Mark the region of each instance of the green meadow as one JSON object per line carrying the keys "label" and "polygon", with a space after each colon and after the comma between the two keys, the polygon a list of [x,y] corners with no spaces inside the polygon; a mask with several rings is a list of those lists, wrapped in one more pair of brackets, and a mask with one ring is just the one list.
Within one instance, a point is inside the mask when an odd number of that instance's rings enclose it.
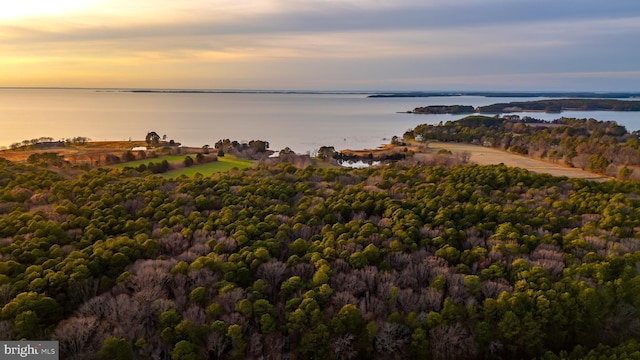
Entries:
{"label": "green meadow", "polygon": [[183,175],[191,177],[198,173],[204,176],[209,176],[214,173],[223,172],[230,170],[234,168],[243,169],[250,167],[252,163],[251,161],[227,157],[218,157],[218,161],[208,163],[200,165],[194,165],[190,167],[169,171],[161,175],[163,178],[174,178]]}
{"label": "green meadow", "polygon": [[[218,157],[218,161],[207,163],[200,165],[194,165],[190,167],[184,167],[161,174],[162,177],[167,178],[174,178],[183,175],[191,177],[198,173],[204,176],[209,176],[214,173],[227,171],[235,168],[242,169],[250,167],[252,163],[251,161],[238,159],[228,155],[224,157]],[[112,168],[119,169],[123,169],[127,167],[131,167],[136,168],[142,164],[147,165],[151,162],[155,163],[167,160],[171,165],[178,166],[176,165],[182,166],[184,160],[187,155],[172,155],[170,156],[166,156],[133,161],[110,166]],[[195,159],[196,154],[190,154],[188,155]]]}

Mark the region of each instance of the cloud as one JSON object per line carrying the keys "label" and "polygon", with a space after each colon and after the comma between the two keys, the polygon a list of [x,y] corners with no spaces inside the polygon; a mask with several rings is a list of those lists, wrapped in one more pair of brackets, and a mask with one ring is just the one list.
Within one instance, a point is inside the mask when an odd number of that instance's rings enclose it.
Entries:
{"label": "cloud", "polygon": [[[610,2],[587,0],[576,1],[436,0],[427,1],[355,0],[296,1],[256,0],[179,1],[156,0],[151,7],[147,1],[119,0],[101,0],[98,7],[86,8],[64,16],[17,19],[0,23],[0,64],[11,65],[4,73],[21,68],[39,74],[38,66],[55,68],[63,80],[67,63],[80,67],[86,79],[91,79],[91,73],[128,74],[132,85],[136,82],[134,67],[146,82],[155,75],[174,80],[180,78],[205,87],[217,78],[251,87],[250,80],[268,87],[280,87],[283,82],[293,89],[297,78],[302,85],[315,84],[331,88],[331,81],[349,86],[390,83],[407,86],[412,80],[416,88],[433,81],[450,81],[454,84],[500,78],[548,73],[612,74],[613,70],[635,71],[640,61],[636,34],[640,33],[640,9],[636,2],[625,0]],[[559,77],[542,77],[550,81]],[[572,76],[561,78],[569,82]]]}

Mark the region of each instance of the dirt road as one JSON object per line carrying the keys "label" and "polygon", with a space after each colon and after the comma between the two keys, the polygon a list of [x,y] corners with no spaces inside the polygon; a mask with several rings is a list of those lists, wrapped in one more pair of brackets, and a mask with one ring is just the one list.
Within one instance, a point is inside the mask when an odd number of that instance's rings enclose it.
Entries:
{"label": "dirt road", "polygon": [[555,164],[548,162],[510,153],[492,148],[476,145],[456,143],[433,142],[428,144],[428,147],[435,150],[444,149],[454,152],[467,152],[471,154],[470,162],[482,165],[486,165],[502,163],[509,166],[524,168],[537,173],[547,173],[556,176],[567,176],[567,177],[588,179],[602,181],[611,179],[606,176],[585,171],[580,169],[570,168],[561,164]]}

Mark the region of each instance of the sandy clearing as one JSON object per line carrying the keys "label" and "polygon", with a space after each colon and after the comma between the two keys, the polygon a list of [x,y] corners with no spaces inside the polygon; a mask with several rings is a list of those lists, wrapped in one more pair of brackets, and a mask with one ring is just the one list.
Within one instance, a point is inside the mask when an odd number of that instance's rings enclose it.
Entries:
{"label": "sandy clearing", "polygon": [[503,163],[508,166],[523,168],[536,173],[547,173],[556,176],[563,176],[601,181],[608,180],[612,178],[602,175],[593,173],[579,169],[571,168],[565,166],[510,153],[497,149],[476,145],[457,143],[431,142],[428,147],[435,150],[444,149],[454,152],[467,152],[471,154],[470,161],[480,165],[487,165]]}

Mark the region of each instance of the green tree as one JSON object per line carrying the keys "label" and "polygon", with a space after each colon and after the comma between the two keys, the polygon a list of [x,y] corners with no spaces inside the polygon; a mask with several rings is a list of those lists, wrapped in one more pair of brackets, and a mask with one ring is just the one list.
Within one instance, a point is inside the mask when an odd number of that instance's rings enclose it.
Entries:
{"label": "green tree", "polygon": [[204,358],[199,352],[196,345],[186,340],[182,340],[177,343],[171,353],[171,360],[203,360]]}
{"label": "green tree", "polygon": [[160,136],[154,131],[150,131],[152,132],[148,132],[145,138],[145,140],[147,143],[147,144],[151,146],[158,145],[160,141]]}
{"label": "green tree", "polygon": [[605,173],[609,165],[609,162],[605,157],[598,153],[589,156],[587,168],[589,170],[598,173]]}
{"label": "green tree", "polygon": [[416,328],[413,332],[411,336],[410,350],[410,354],[413,359],[422,359],[428,357],[429,351],[428,333],[424,329],[420,328]]}
{"label": "green tree", "polygon": [[227,336],[231,339],[232,345],[231,356],[236,359],[240,359],[245,357],[245,351],[247,344],[245,338],[244,340],[242,325],[234,324],[229,326],[227,330]]}
{"label": "green tree", "polygon": [[126,339],[110,336],[104,339],[103,345],[100,350],[98,354],[98,360],[126,360],[133,359],[133,351],[130,343]]}
{"label": "green tree", "polygon": [[13,321],[16,338],[20,339],[24,338],[29,339],[45,336],[47,332],[53,328],[62,318],[63,308],[53,299],[43,294],[32,292],[27,292],[19,294],[2,308],[2,317]]}
{"label": "green tree", "polygon": [[189,295],[189,299],[191,302],[196,304],[202,307],[206,304],[208,298],[207,295],[207,290],[203,287],[200,286],[191,291]]}
{"label": "green tree", "polygon": [[618,173],[618,178],[625,180],[629,178],[633,172],[633,170],[626,166],[625,166],[621,168],[620,169]]}
{"label": "green tree", "polygon": [[334,359],[330,351],[330,341],[331,339],[328,327],[324,324],[319,324],[318,326],[310,330],[303,335],[300,341],[300,345],[298,349],[298,352],[302,358],[309,359]]}
{"label": "green tree", "polygon": [[333,146],[321,146],[318,151],[318,157],[325,161],[329,160],[333,158],[338,154]]}

